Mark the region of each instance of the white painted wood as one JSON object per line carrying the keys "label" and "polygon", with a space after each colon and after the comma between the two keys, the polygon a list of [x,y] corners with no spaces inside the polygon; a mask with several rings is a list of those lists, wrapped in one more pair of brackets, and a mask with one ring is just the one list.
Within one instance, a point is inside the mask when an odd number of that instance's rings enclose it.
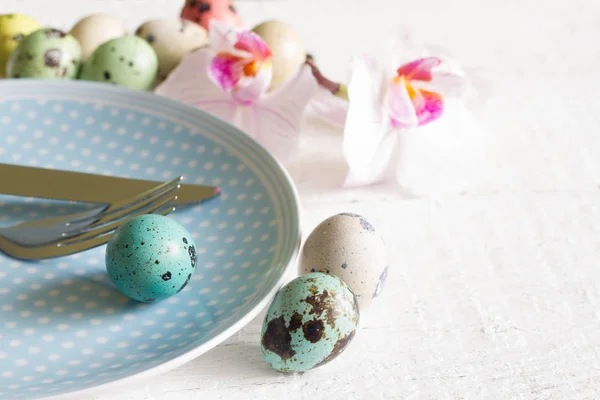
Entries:
{"label": "white painted wood", "polygon": [[[312,120],[306,125],[302,156],[291,170],[302,194],[306,234],[322,219],[345,210],[367,215],[389,243],[390,269],[388,285],[369,312],[363,314],[361,331],[344,355],[321,369],[299,376],[284,376],[270,370],[262,360],[258,341],[262,315],[224,344],[183,367],[115,393],[98,394],[93,400],[290,399],[587,399],[600,398],[600,154],[600,51],[600,3],[592,1],[484,0],[378,0],[368,1],[344,0],[238,1],[238,8],[249,25],[273,17],[295,24],[326,75],[343,78],[350,54],[371,50],[381,55],[387,37],[403,24],[411,24],[418,38],[441,45],[472,66],[479,67],[489,87],[488,103],[477,111],[482,122],[492,129],[487,181],[468,188],[465,193],[407,200],[399,192],[379,189],[343,191],[336,187],[346,171],[339,153],[339,132]],[[82,14],[100,11],[121,15],[131,29],[150,17],[176,15],[181,2],[170,0],[1,0],[0,11],[28,12],[47,24],[67,29]]]}

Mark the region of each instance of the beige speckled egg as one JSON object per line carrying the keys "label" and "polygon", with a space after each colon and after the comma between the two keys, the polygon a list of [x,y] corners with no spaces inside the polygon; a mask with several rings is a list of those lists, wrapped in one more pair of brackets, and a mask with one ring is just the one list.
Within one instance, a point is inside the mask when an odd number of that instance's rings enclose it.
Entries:
{"label": "beige speckled egg", "polygon": [[342,213],[331,217],[320,223],[311,233],[304,244],[299,260],[299,271],[301,275],[313,272],[324,272],[341,278],[350,288],[356,296],[361,310],[368,308],[373,298],[377,297],[382,290],[388,273],[387,254],[383,240],[375,230],[372,224],[360,215],[349,213]]}
{"label": "beige speckled egg", "polygon": [[288,24],[278,21],[267,21],[253,28],[253,29],[268,45],[272,53],[272,58],[273,76],[270,88],[272,90],[280,86],[291,78],[295,74],[306,59],[306,50],[304,42],[298,33]]}
{"label": "beige speckled egg", "polygon": [[82,60],[86,61],[89,56],[102,44],[108,41],[125,35],[126,31],[123,22],[116,18],[106,14],[94,14],[85,17],[78,21],[73,27],[70,32],[80,43],[82,50]]}
{"label": "beige speckled egg", "polygon": [[158,82],[165,80],[168,75],[180,62],[184,55],[208,44],[208,35],[206,30],[196,23],[177,18],[171,18],[169,19],[159,19],[145,22],[136,31],[136,35],[146,40],[154,48],[159,60],[159,67]]}

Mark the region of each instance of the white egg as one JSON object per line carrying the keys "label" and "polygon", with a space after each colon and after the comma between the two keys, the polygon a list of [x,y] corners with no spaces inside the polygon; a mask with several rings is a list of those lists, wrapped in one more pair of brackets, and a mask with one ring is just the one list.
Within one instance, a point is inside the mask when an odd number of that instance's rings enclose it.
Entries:
{"label": "white egg", "polygon": [[159,59],[159,67],[158,82],[163,81],[174,68],[179,64],[181,60],[186,54],[195,50],[208,44],[208,35],[206,30],[199,25],[193,22],[177,18],[171,18],[169,19],[159,19],[146,22],[139,27],[136,31],[136,35],[146,40],[154,49]]}
{"label": "white egg", "polygon": [[384,242],[371,223],[358,214],[343,213],[331,217],[320,223],[311,233],[304,244],[299,260],[299,273],[324,272],[341,278],[350,288],[356,296],[361,310],[368,308],[374,298],[380,294],[388,274],[387,256]]}
{"label": "white egg", "polygon": [[110,40],[124,36],[127,32],[122,21],[112,16],[105,14],[94,14],[85,17],[77,22],[73,27],[70,32],[80,43],[82,50],[82,60],[84,61],[102,44]]}

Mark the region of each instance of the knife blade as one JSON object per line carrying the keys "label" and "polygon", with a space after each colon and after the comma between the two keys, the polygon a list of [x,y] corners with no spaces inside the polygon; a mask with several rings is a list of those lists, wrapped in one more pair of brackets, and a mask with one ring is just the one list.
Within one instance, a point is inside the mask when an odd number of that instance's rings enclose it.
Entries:
{"label": "knife blade", "polygon": [[[109,204],[138,194],[153,188],[162,182],[98,175],[94,174],[7,164],[0,163],[0,194],[9,195],[91,203]],[[177,193],[178,198],[174,203],[180,205],[194,203],[207,200],[220,195],[221,189],[217,187],[187,184],[182,184]]]}

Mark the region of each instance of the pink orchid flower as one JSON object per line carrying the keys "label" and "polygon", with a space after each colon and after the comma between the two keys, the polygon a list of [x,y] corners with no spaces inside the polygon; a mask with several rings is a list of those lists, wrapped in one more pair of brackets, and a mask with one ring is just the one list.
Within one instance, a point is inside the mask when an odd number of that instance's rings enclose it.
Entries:
{"label": "pink orchid flower", "polygon": [[191,104],[235,125],[256,140],[281,161],[286,161],[296,150],[303,121],[304,110],[317,88],[317,84],[307,66],[298,66],[298,73],[275,91],[268,92],[272,77],[271,51],[263,39],[253,32],[239,29],[211,19],[209,29],[210,46],[186,55],[178,66],[160,86],[155,90],[157,94]]}
{"label": "pink orchid flower", "polygon": [[436,57],[428,57],[413,61],[398,68],[397,74],[390,83],[387,95],[387,106],[392,127],[397,128],[410,128],[426,124],[435,120],[443,114],[444,102],[442,95],[439,93],[419,88],[419,84],[423,82],[432,82],[433,69],[440,66],[444,61]]}
{"label": "pink orchid flower", "polygon": [[212,24],[213,31],[210,37],[212,46],[218,52],[211,61],[209,69],[209,78],[225,92],[230,93],[235,100],[245,105],[251,104],[257,100],[268,88],[272,78],[271,51],[263,40],[254,32],[242,31],[222,31],[223,27]]}
{"label": "pink orchid flower", "polygon": [[392,45],[392,52],[396,57],[390,69],[383,68],[374,58],[367,56],[357,57],[353,60],[348,88],[348,105],[344,127],[343,151],[349,170],[343,186],[352,187],[395,181],[415,195],[432,192],[432,188],[446,188],[465,179],[465,171],[476,168],[470,155],[479,151],[481,131],[473,125],[473,121],[460,99],[467,89],[463,70],[449,60],[428,54],[424,51],[407,50],[406,38]]}

